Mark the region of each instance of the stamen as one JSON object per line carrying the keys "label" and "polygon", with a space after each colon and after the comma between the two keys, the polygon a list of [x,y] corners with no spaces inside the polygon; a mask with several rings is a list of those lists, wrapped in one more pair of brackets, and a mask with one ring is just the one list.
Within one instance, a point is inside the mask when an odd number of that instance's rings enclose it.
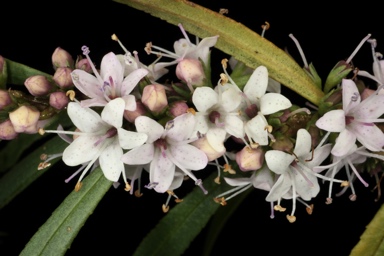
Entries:
{"label": "stamen", "polygon": [[83,55],[85,55],[88,60],[93,72],[101,84],[103,83],[103,80],[97,70],[89,56],[90,51],[88,47],[86,46],[82,46]]}
{"label": "stamen", "polygon": [[76,94],[74,90],[68,90],[65,95],[72,101],[74,101],[75,97]]}
{"label": "stamen", "polygon": [[311,114],[311,111],[307,108],[299,108],[289,113],[286,117],[287,120],[288,118],[293,116],[299,113],[304,112],[309,115]]}
{"label": "stamen", "polygon": [[217,203],[222,204],[220,205],[225,206],[227,204],[224,197],[220,197],[222,198],[213,198],[213,200]]}
{"label": "stamen", "polygon": [[366,182],[365,182],[358,172],[355,167],[352,163],[348,157],[347,161],[349,165],[352,169],[358,179],[362,182],[365,187],[367,187],[370,185]]}
{"label": "stamen", "polygon": [[262,25],[261,28],[263,29],[261,35],[261,37],[265,38],[264,37],[265,31],[269,29],[270,28],[270,24],[266,21],[265,20],[265,25]]}
{"label": "stamen", "polygon": [[202,184],[202,181],[203,180],[199,179],[195,181],[195,185],[199,186],[205,195],[208,194],[208,191],[204,188]]}
{"label": "stamen", "polygon": [[270,208],[271,212],[270,217],[272,219],[274,219],[275,215],[274,214],[274,203],[272,202],[270,202],[270,204],[271,210]]}
{"label": "stamen", "polygon": [[273,209],[280,212],[285,212],[286,210],[287,209],[283,207],[279,204],[278,204],[276,205],[275,205]]}
{"label": "stamen", "polygon": [[298,41],[293,35],[294,34],[289,34],[289,37],[293,40],[296,45],[296,46],[298,49],[304,64],[304,66],[307,70],[309,67],[303,51]]}
{"label": "stamen", "polygon": [[178,26],[180,29],[182,33],[183,34],[185,39],[187,40],[190,45],[191,43],[191,42],[186,32],[181,23],[179,23]]}
{"label": "stamen", "polygon": [[226,163],[225,165],[224,163],[224,170],[222,171],[227,172],[230,174],[236,174],[236,171],[232,169],[231,165],[230,165]]}
{"label": "stamen", "polygon": [[370,38],[371,34],[369,34],[364,38],[363,39],[356,48],[351,55],[347,60],[346,63],[349,64],[350,62],[356,54],[360,49],[364,42],[368,40]]}

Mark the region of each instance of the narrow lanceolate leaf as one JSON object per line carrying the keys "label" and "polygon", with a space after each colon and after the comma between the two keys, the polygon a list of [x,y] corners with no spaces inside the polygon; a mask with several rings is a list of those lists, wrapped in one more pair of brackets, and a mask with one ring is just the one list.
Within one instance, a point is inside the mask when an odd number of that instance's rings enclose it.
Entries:
{"label": "narrow lanceolate leaf", "polygon": [[351,252],[350,256],[362,256],[360,255],[369,256],[377,256],[384,255],[384,206],[383,204],[372,220],[368,225],[365,231],[360,238],[360,241],[356,245]]}
{"label": "narrow lanceolate leaf", "polygon": [[134,253],[135,256],[162,255],[180,255],[188,248],[190,244],[208,222],[212,216],[221,205],[213,201],[213,198],[221,193],[230,189],[229,185],[223,183],[219,185],[214,182],[214,178],[218,175],[214,172],[211,176],[204,180],[204,187],[209,191],[208,195],[204,195],[200,188],[198,186],[184,198],[183,201],[170,210],[160,221],[157,225],[145,238]]}
{"label": "narrow lanceolate leaf", "polygon": [[5,60],[7,67],[7,82],[8,84],[19,85],[24,85],[25,80],[29,77],[31,76],[38,75],[43,75],[49,78],[53,77],[52,76],[43,72],[30,67],[20,63],[6,59]]}
{"label": "narrow lanceolate leaf", "polygon": [[201,38],[219,35],[219,38],[215,47],[243,62],[249,67],[254,68],[260,65],[264,65],[268,68],[270,77],[296,92],[311,102],[317,105],[324,94],[314,83],[311,79],[297,63],[288,55],[282,50],[269,41],[243,25],[225,16],[193,3],[189,1],[181,0],[175,0],[171,1],[167,0],[113,0],[115,1],[146,12],[156,17],[163,19],[172,24],[176,25],[181,23],[187,31]]}
{"label": "narrow lanceolate leaf", "polygon": [[51,217],[41,226],[37,233],[33,236],[20,255],[26,256],[35,255],[64,255],[74,239],[87,219],[94,210],[104,195],[113,183],[105,178],[100,168],[96,168],[86,179],[84,179],[82,188],[77,192],[73,191],[53,213]]}
{"label": "narrow lanceolate leaf", "polygon": [[[9,203],[9,202],[26,188],[46,171],[50,168],[49,167],[42,170],[38,170],[38,164],[43,161],[40,159],[40,155],[44,153],[49,154],[53,154],[63,152],[64,148],[69,145],[56,135],[55,137],[43,144],[25,157],[11,168],[5,175],[1,177],[0,182],[0,209]],[[50,161],[51,165],[61,159],[60,157]]]}

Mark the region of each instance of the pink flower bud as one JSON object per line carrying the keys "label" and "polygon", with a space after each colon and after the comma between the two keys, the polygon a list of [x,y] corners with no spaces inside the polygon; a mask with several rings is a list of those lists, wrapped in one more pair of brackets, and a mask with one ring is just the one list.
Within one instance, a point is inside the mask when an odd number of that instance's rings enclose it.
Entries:
{"label": "pink flower bud", "polygon": [[164,86],[159,84],[151,84],[153,85],[148,85],[144,87],[142,98],[141,100],[144,105],[151,111],[155,113],[160,113],[168,104],[167,98]]}
{"label": "pink flower bud", "polygon": [[24,83],[30,94],[34,96],[42,96],[46,95],[51,91],[52,87],[51,83],[48,80],[45,76],[41,75],[34,75],[36,76],[32,76],[26,79],[25,83]]}
{"label": "pink flower bud", "polygon": [[60,67],[66,67],[73,68],[74,66],[74,61],[72,57],[68,52],[63,49],[59,47],[57,47],[52,55],[52,63],[54,67],[54,69],[56,69]]}
{"label": "pink flower bud", "polygon": [[61,67],[57,68],[53,77],[53,79],[60,88],[65,89],[73,86],[73,84],[71,75],[72,69],[70,68],[64,67]]}
{"label": "pink flower bud", "polygon": [[263,164],[264,158],[264,153],[260,147],[253,149],[246,146],[240,151],[236,153],[236,161],[239,166],[240,170],[245,172],[248,171],[252,171],[260,169]]}
{"label": "pink flower bud", "polygon": [[22,106],[20,107],[14,111],[9,113],[9,117],[16,132],[19,133],[26,133],[30,134],[37,133],[38,129],[37,125],[40,115],[40,113],[35,107],[31,106]]}
{"label": "pink flower bud", "polygon": [[12,103],[12,101],[8,91],[4,90],[0,90],[0,110],[3,109],[3,108],[11,103]]}
{"label": "pink flower bud", "polygon": [[176,67],[176,76],[181,80],[192,86],[202,86],[206,77],[201,63],[199,60],[195,59],[184,59],[178,63]]}
{"label": "pink flower bud", "polygon": [[49,103],[50,105],[56,109],[60,110],[64,108],[68,105],[69,100],[65,92],[57,91],[59,92],[54,92],[50,94]]}
{"label": "pink flower bud", "polygon": [[185,114],[189,108],[185,101],[176,101],[170,105],[169,111],[170,115],[174,118],[182,114]]}
{"label": "pink flower bud", "polygon": [[0,139],[3,140],[11,140],[17,137],[17,135],[18,135],[13,126],[10,120],[8,118],[7,120],[1,123],[0,124]]}
{"label": "pink flower bud", "polygon": [[86,72],[90,73],[92,72],[92,68],[90,64],[88,59],[84,58],[85,59],[81,59],[76,62],[76,69],[80,69],[85,71]]}
{"label": "pink flower bud", "polygon": [[135,119],[139,116],[144,115],[146,113],[146,109],[142,102],[140,101],[136,101],[136,110],[132,111],[126,110],[124,112],[124,118],[129,121],[129,122],[134,123]]}
{"label": "pink flower bud", "polygon": [[212,147],[209,143],[206,137],[205,136],[191,143],[193,145],[202,151],[207,155],[208,159],[208,161],[212,161],[222,156],[225,152],[225,147],[223,151],[219,152],[212,148]]}

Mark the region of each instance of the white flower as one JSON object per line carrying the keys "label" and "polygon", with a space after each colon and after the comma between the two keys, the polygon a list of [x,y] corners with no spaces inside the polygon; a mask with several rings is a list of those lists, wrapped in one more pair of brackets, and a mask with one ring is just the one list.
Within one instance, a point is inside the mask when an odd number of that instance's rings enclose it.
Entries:
{"label": "white flower", "polygon": [[192,97],[192,100],[198,112],[195,114],[197,121],[196,127],[195,129],[202,134],[206,135],[208,142],[216,152],[221,152],[225,150],[225,148],[223,144],[227,137],[227,134],[240,138],[244,138],[243,124],[243,120],[240,118],[239,109],[242,99],[239,91],[232,87],[223,88],[223,86],[219,84],[214,91],[211,87],[200,87],[195,90]]}
{"label": "white flower", "polygon": [[[116,182],[122,173],[125,177],[124,164],[120,159],[123,154],[123,149],[131,149],[140,146],[146,141],[148,136],[144,133],[128,131],[122,128],[125,103],[122,98],[117,98],[107,103],[100,116],[97,112],[89,108],[83,107],[77,102],[72,102],[68,104],[68,114],[73,123],[80,132],[48,131],[45,132],[72,134],[78,135],[74,141],[64,150],[62,158],[65,164],[69,166],[75,166],[89,162],[79,179],[77,187],[80,188],[82,178],[97,159],[104,174],[107,179]],[[129,185],[124,177],[128,190]]]}
{"label": "white flower", "polygon": [[195,118],[191,113],[186,113],[175,118],[167,123],[165,128],[151,118],[144,116],[136,117],[135,122],[136,128],[138,132],[147,133],[148,139],[145,144],[129,151],[121,158],[123,162],[129,165],[143,165],[149,163],[150,181],[150,185],[158,192],[163,193],[170,189],[175,176],[175,172],[176,166],[195,181],[197,185],[201,185],[201,180],[198,180],[190,171],[204,169],[208,162],[208,158],[204,152],[189,144],[197,138],[191,138],[195,124]]}
{"label": "white flower", "polygon": [[253,108],[257,110],[257,116],[250,116],[251,120],[247,121],[244,127],[245,133],[252,144],[253,141],[260,145],[268,145],[268,135],[269,125],[264,115],[269,115],[288,108],[292,106],[291,102],[284,96],[279,93],[266,93],[269,80],[268,77],[268,69],[264,66],[260,66],[255,69],[245,86],[243,90],[246,100],[247,108]]}
{"label": "white flower", "polygon": [[346,154],[351,147],[358,141],[365,147],[372,151],[382,151],[384,144],[384,133],[373,123],[378,122],[383,122],[384,120],[379,118],[384,112],[384,95],[377,94],[377,92],[362,101],[357,87],[353,81],[349,79],[342,79],[342,93],[343,109],[332,110],[326,113],[316,122],[316,126],[329,132],[338,132],[340,133],[332,150],[331,153],[336,156],[342,156]]}
{"label": "white flower", "polygon": [[[328,156],[332,146],[329,144],[315,149],[314,152],[311,152],[311,137],[308,131],[304,129],[298,129],[295,147],[293,154],[289,154],[278,150],[270,150],[266,152],[265,157],[266,162],[269,169],[279,175],[275,184],[274,184],[266,198],[267,201],[272,202],[277,201],[277,205],[274,209],[278,210],[285,209],[280,206],[280,202],[281,198],[292,198],[293,203],[292,212],[287,217],[290,222],[294,222],[295,218],[294,214],[296,206],[296,197],[299,197],[306,201],[310,200],[317,195],[320,189],[317,178],[320,177],[326,180],[332,180],[313,171],[313,167],[318,165]],[[333,181],[342,183],[343,181],[335,180]]]}
{"label": "white flower", "polygon": [[74,70],[71,74],[73,82],[77,89],[91,99],[82,100],[81,104],[88,107],[95,106],[104,106],[111,100],[118,97],[124,98],[125,104],[125,109],[133,112],[136,108],[136,100],[134,95],[131,95],[131,93],[141,79],[149,73],[146,69],[140,68],[133,71],[124,78],[124,67],[114,53],[110,52],[104,56],[101,62],[100,73],[97,71],[89,57],[89,49],[85,46],[83,46],[83,53],[89,60],[95,76],[83,70],[79,69]]}

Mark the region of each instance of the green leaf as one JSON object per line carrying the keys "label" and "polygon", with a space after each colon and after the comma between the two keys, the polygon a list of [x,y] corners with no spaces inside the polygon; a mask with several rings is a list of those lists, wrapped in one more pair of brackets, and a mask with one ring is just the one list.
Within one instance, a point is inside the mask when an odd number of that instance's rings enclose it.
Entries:
{"label": "green leaf", "polygon": [[372,220],[368,225],[365,231],[360,238],[360,240],[355,246],[352,250],[350,256],[362,256],[360,255],[369,256],[377,256],[384,255],[384,206],[383,204]]}
{"label": "green leaf", "polygon": [[[64,141],[57,135],[50,140],[43,144],[38,148],[29,154],[10,169],[0,180],[0,209],[6,205],[15,197],[26,188],[46,171],[50,168],[49,167],[45,169],[41,170],[36,169],[41,161],[39,156],[43,153],[52,154],[62,152],[68,144]],[[52,164],[52,165],[62,158],[57,158],[49,162]]]}
{"label": "green leaf", "polygon": [[113,183],[105,178],[100,168],[96,168],[84,181],[81,189],[77,192],[73,191],[53,213],[51,217],[39,228],[38,232],[34,235],[19,256],[42,255],[64,255],[74,239],[87,219],[92,213],[104,195]]}
{"label": "green leaf", "polygon": [[254,68],[260,65],[265,65],[268,69],[270,77],[296,92],[308,100],[317,105],[323,96],[323,92],[294,60],[282,50],[266,39],[262,37],[242,24],[216,12],[210,10],[189,1],[149,0],[113,0],[115,1],[149,13],[154,16],[162,19],[174,25],[181,23],[187,31],[201,38],[219,35],[218,41],[215,47],[243,62],[249,67]]}
{"label": "green leaf", "polygon": [[5,60],[7,67],[7,79],[9,84],[20,85],[24,85],[25,80],[31,76],[37,75],[41,75],[45,76],[50,79],[52,79],[52,76],[43,72],[30,67],[20,63],[12,61],[8,59],[5,59]]}
{"label": "green leaf", "polygon": [[208,177],[204,182],[204,187],[208,190],[209,194],[205,196],[199,187],[195,187],[183,200],[183,201],[170,210],[160,221],[156,226],[144,239],[134,253],[135,256],[162,255],[181,255],[189,246],[189,245],[205,226],[216,211],[221,205],[213,201],[213,198],[221,193],[230,189],[230,186],[224,183],[219,185],[214,182],[214,179],[217,175],[216,171]]}

